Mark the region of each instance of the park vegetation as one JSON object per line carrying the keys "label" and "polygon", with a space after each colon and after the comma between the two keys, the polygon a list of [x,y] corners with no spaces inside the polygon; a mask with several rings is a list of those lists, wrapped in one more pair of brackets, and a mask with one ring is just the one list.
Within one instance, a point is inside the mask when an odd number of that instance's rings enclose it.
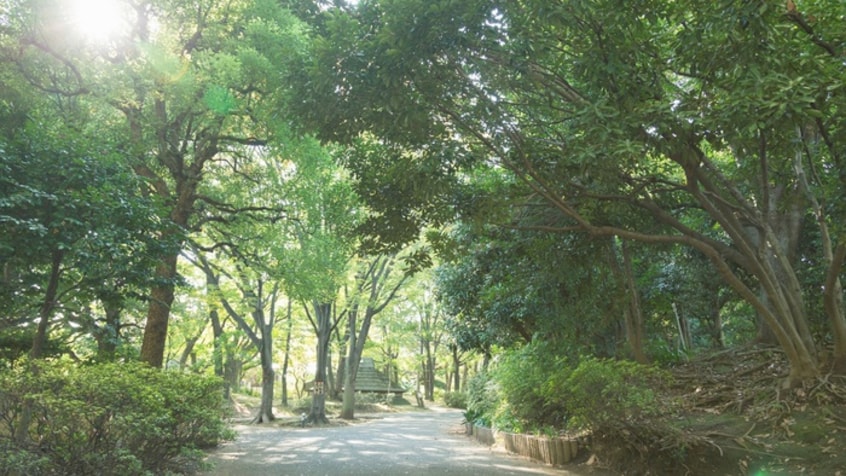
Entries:
{"label": "park vegetation", "polygon": [[251,421],[264,424],[305,411],[310,424],[328,424],[327,402],[339,401],[341,418],[356,418],[355,379],[361,357],[374,358],[383,373],[425,399],[463,408],[468,422],[507,431],[578,435],[604,464],[632,471],[678,473],[722,460],[720,471],[826,471],[846,465],[846,313],[842,283],[846,253],[846,4],[837,0],[700,2],[691,0],[380,0],[116,0],[85,11],[83,1],[13,0],[0,7],[0,457],[0,474],[82,474],[120,467],[132,474],[196,471],[205,449],[231,436],[223,423],[236,394],[258,394]]}

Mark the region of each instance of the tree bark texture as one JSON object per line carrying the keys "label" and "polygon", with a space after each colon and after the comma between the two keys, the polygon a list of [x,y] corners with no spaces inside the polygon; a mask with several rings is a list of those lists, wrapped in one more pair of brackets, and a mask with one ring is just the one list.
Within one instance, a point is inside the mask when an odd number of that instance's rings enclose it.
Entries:
{"label": "tree bark texture", "polygon": [[312,402],[311,411],[308,417],[308,421],[313,423],[320,424],[328,423],[325,409],[326,393],[326,371],[329,346],[333,324],[331,317],[333,305],[332,303],[323,303],[314,301],[313,305],[314,311],[314,326],[317,339],[317,362],[312,390]]}
{"label": "tree bark texture", "polygon": [[174,300],[174,286],[173,282],[176,277],[177,255],[164,257],[156,268],[155,275],[161,283],[153,286],[150,293],[147,316],[140,355],[140,360],[156,368],[161,368],[163,364],[165,347],[167,335],[170,309]]}

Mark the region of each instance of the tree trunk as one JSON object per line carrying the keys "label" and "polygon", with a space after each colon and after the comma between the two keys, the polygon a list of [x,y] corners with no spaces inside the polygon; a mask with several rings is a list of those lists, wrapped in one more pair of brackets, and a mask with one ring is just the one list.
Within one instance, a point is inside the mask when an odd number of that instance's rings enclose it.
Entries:
{"label": "tree trunk", "polygon": [[47,340],[47,334],[49,323],[55,309],[59,283],[61,275],[61,265],[64,258],[64,251],[58,249],[53,251],[51,262],[51,269],[45,293],[39,313],[39,322],[33,339],[33,343],[30,352],[30,357],[34,359],[42,358]]}
{"label": "tree trunk", "polygon": [[227,398],[231,398],[231,392],[239,392],[241,389],[241,377],[243,369],[243,362],[236,358],[233,352],[229,349],[225,350],[226,358],[224,364],[224,372],[225,392],[228,392]]}
{"label": "tree trunk", "polygon": [[101,362],[112,362],[116,359],[117,346],[120,339],[121,324],[120,323],[120,317],[123,307],[108,299],[101,299],[105,314],[105,321],[104,325],[99,327],[95,326],[94,331],[94,337],[97,343],[97,360]]}
{"label": "tree trunk", "polygon": [[397,282],[395,286],[385,294],[385,287],[393,266],[394,258],[382,255],[373,259],[365,272],[357,276],[357,289],[359,293],[369,287],[369,295],[360,329],[356,330],[359,307],[358,303],[350,307],[348,319],[348,355],[346,359],[345,381],[343,399],[342,418],[349,419],[354,418],[355,394],[355,382],[364,346],[367,340],[374,316],[381,312],[394,297],[397,291],[406,280],[405,276]]}
{"label": "tree trunk", "polygon": [[348,338],[346,335],[339,343],[338,358],[335,375],[330,378],[332,382],[332,391],[330,397],[337,400],[342,397],[343,390],[346,380],[346,371],[348,367],[346,360],[348,352]]}
{"label": "tree trunk", "polygon": [[[260,409],[255,421],[257,423],[268,423],[276,419],[273,413],[273,400],[275,380],[275,372],[273,368],[273,337],[272,333],[275,322],[275,309],[278,286],[274,286],[267,300],[265,299],[263,291],[263,283],[260,278],[256,287],[257,295],[254,299],[253,319],[260,334],[259,343],[260,361],[262,372],[262,389]],[[266,302],[269,308],[269,315],[265,316],[264,310]]]}
{"label": "tree trunk", "polygon": [[368,306],[365,310],[360,329],[356,330],[358,309],[356,305],[349,313],[349,324],[350,336],[344,392],[343,409],[341,417],[347,419],[354,419],[355,392],[355,383],[360,363],[364,348],[374,316],[381,310]]}
{"label": "tree trunk", "polygon": [[724,336],[722,326],[721,311],[727,299],[721,297],[718,289],[712,291],[713,303],[709,310],[709,320],[708,318],[711,339],[714,347],[718,349],[723,349],[725,346]]}
{"label": "tree trunk", "polygon": [[177,264],[178,254],[164,257],[155,270],[155,275],[159,284],[154,285],[151,290],[147,316],[140,355],[140,360],[156,368],[162,368],[167,334],[170,309],[174,299],[174,281],[177,275]]}
{"label": "tree trunk", "polygon": [[288,400],[288,389],[287,380],[289,364],[292,331],[293,327],[292,314],[292,302],[289,298],[287,309],[287,333],[282,367],[281,390],[281,406],[286,407],[289,405]]}
{"label": "tree trunk", "polygon": [[[335,384],[336,380],[334,375],[333,364],[333,355],[331,343],[327,345],[326,368],[326,381],[325,390],[327,394],[330,399],[336,399],[337,395],[335,392]],[[339,356],[339,361],[343,359]]]}
{"label": "tree trunk", "polygon": [[195,356],[194,349],[197,342],[198,342],[204,331],[204,328],[201,328],[195,336],[191,336],[186,339],[185,347],[180,357],[179,364],[180,370],[184,370],[189,361],[189,358],[192,362],[195,360]]}
{"label": "tree trunk", "polygon": [[453,391],[460,391],[461,386],[460,385],[461,381],[460,374],[460,366],[461,364],[458,346],[453,344],[452,349],[453,368],[452,375],[453,373],[454,382]]}
{"label": "tree trunk", "polygon": [[224,341],[223,328],[217,308],[210,306],[209,315],[212,327],[213,337],[213,360],[214,374],[223,379],[223,396],[225,401],[231,400],[231,381],[226,377],[225,363],[230,353],[224,346]]}
{"label": "tree trunk", "polygon": [[341,418],[346,419],[354,419],[355,395],[355,380],[360,360],[360,355],[357,356],[357,318],[358,306],[354,304],[351,308],[348,317],[348,353],[345,359],[345,366],[343,396]]}
{"label": "tree trunk", "polygon": [[625,319],[626,334],[630,350],[635,361],[642,364],[649,363],[643,349],[643,317],[640,302],[639,292],[635,281],[631,257],[631,253],[627,241],[623,240],[621,245],[622,249],[623,263],[623,273],[625,281],[625,287],[628,292],[628,304],[624,313]]}
{"label": "tree trunk", "polygon": [[[342,411],[340,417],[349,420],[354,418],[355,400],[355,377],[354,372],[347,371],[345,375],[345,379],[343,393]],[[351,363],[351,360],[347,360],[348,363]]]}
{"label": "tree trunk", "polygon": [[846,257],[846,244],[840,244],[832,254],[826,278],[823,295],[824,308],[829,320],[832,331],[834,343],[834,353],[832,357],[831,370],[839,374],[846,374],[846,318],[844,318],[843,288],[839,277]]}
{"label": "tree trunk", "polygon": [[425,355],[424,366],[424,398],[430,401],[434,401],[435,368],[435,359],[431,348],[431,344],[427,339],[424,344]]}
{"label": "tree trunk", "polygon": [[643,350],[643,332],[642,315],[639,302],[639,297],[632,267],[630,253],[626,240],[621,240],[620,251],[617,246],[618,238],[610,237],[608,244],[609,251],[608,256],[608,261],[616,283],[616,287],[619,289],[618,298],[613,301],[613,308],[622,315],[622,330],[622,335],[618,336],[624,338],[632,358],[639,363],[647,363],[647,359]]}
{"label": "tree trunk", "polygon": [[[822,246],[822,255],[828,267],[823,287],[823,299],[824,311],[828,318],[834,343],[834,352],[832,356],[831,371],[840,374],[846,374],[846,315],[844,315],[843,289],[840,277],[846,255],[846,244],[841,243],[835,247],[831,234],[826,208],[820,203],[811,187],[804,160],[804,154],[825,142],[818,127],[823,123],[819,120],[816,127],[812,126],[799,131],[798,136],[805,143],[805,147],[797,147],[794,160],[794,168],[799,184],[810,204],[820,232],[820,239]],[[840,167],[839,174],[842,184],[846,185],[846,172]],[[827,146],[832,154],[836,157],[838,152],[829,141]]]}
{"label": "tree trunk", "polygon": [[257,423],[268,423],[276,419],[273,413],[273,399],[275,379],[275,373],[272,366],[272,339],[265,339],[263,343],[261,354],[262,382],[262,388],[260,409],[255,421]]}
{"label": "tree trunk", "polygon": [[[61,266],[64,256],[64,251],[56,249],[52,252],[51,270],[43,301],[39,313],[39,321],[30,353],[31,359],[39,359],[43,355],[47,340],[47,332],[50,319],[56,306],[56,301],[61,273]],[[24,403],[18,423],[13,436],[16,442],[21,445],[25,444],[29,436],[29,430],[32,419],[33,402],[27,398]],[[31,372],[36,373],[39,369],[34,365],[30,365]]]}
{"label": "tree trunk", "polygon": [[328,352],[332,323],[331,321],[332,303],[324,303],[314,302],[313,306],[315,314],[315,322],[317,342],[317,362],[312,391],[312,403],[310,415],[308,417],[308,421],[318,424],[328,423],[328,419],[325,412],[326,384],[326,372]]}

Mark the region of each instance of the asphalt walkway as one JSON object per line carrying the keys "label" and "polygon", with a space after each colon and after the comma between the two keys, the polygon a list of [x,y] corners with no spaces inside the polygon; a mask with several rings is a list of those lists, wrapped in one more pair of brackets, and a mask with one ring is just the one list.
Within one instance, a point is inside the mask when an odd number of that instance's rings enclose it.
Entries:
{"label": "asphalt walkway", "polygon": [[461,412],[449,409],[434,408],[426,411],[389,414],[347,426],[312,427],[300,428],[248,425],[235,426],[240,436],[234,441],[224,444],[207,458],[216,468],[207,474],[214,476],[267,476],[292,475],[309,476],[408,475],[416,476],[445,474],[462,476],[479,475],[579,475],[600,473],[587,470],[577,472],[553,468],[482,445],[463,435]]}

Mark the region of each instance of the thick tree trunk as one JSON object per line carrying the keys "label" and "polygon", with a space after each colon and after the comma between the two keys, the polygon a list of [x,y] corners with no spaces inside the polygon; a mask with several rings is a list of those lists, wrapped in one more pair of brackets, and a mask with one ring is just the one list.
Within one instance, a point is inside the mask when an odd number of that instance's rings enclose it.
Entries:
{"label": "thick tree trunk", "polygon": [[[277,291],[277,286],[272,290],[269,297],[265,300],[263,289],[263,283],[260,279],[256,287],[257,295],[255,297],[254,308],[252,313],[253,319],[260,334],[258,343],[262,373],[262,389],[260,409],[255,421],[257,423],[268,423],[276,419],[273,413],[273,402],[275,379],[275,372],[273,368],[273,327],[275,323],[275,310]],[[266,300],[269,308],[269,315],[266,316],[264,311]]]}
{"label": "thick tree trunk", "polygon": [[255,423],[268,423],[276,419],[273,413],[273,401],[275,378],[275,373],[272,366],[272,361],[271,344],[264,346],[261,353],[262,381],[262,388],[260,408]]}
{"label": "thick tree trunk", "polygon": [[[355,373],[347,370],[344,383],[342,409],[340,417],[344,419],[354,419],[355,399]],[[350,359],[347,363],[351,363]]]}
{"label": "thick tree trunk", "polygon": [[[779,346],[779,341],[775,333],[769,323],[761,312],[757,312],[756,315],[756,334],[754,342],[761,345],[768,346]],[[760,289],[758,293],[760,301],[769,308],[770,307],[768,295],[763,289]]]}
{"label": "thick tree trunk", "polygon": [[154,285],[151,290],[147,316],[140,355],[140,360],[156,368],[162,368],[167,335],[170,309],[174,300],[174,281],[177,275],[177,262],[178,256],[174,254],[163,259],[156,268],[155,275],[160,284]]}
{"label": "thick tree trunk", "polygon": [[844,315],[843,288],[839,277],[846,257],[846,244],[841,244],[832,253],[829,267],[826,278],[823,295],[824,308],[829,320],[833,335],[834,347],[831,365],[831,371],[840,374],[846,374],[846,319]]}

